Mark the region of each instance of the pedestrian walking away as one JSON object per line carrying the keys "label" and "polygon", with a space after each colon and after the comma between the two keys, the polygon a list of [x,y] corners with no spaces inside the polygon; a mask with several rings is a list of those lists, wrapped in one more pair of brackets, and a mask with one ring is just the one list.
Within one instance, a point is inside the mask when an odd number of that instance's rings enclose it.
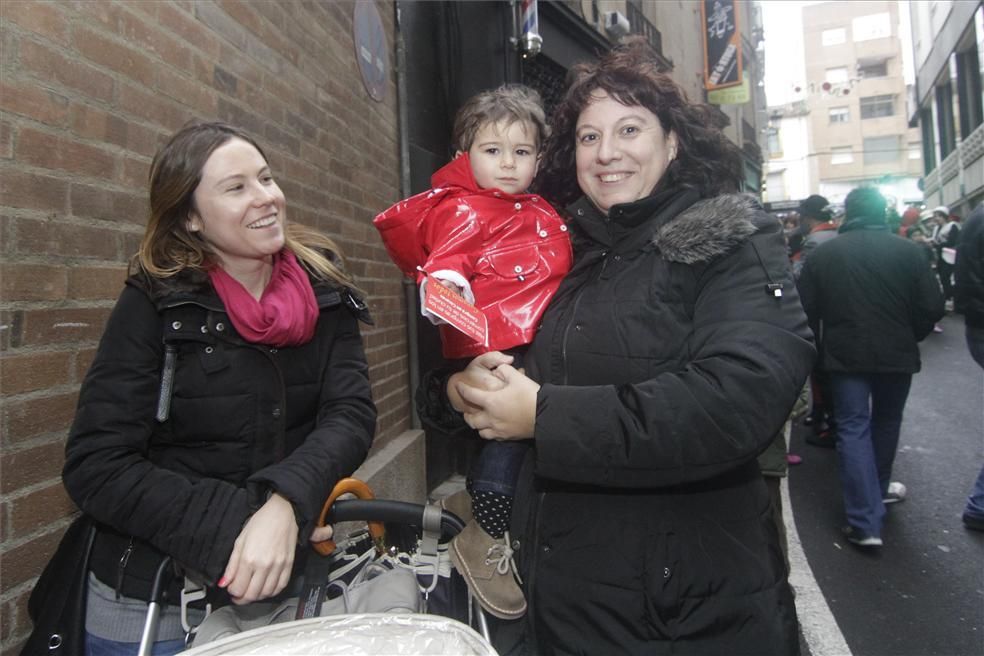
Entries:
{"label": "pedestrian walking away", "polygon": [[925,338],[944,314],[942,294],[920,246],[890,233],[886,223],[886,201],[876,188],[862,187],[850,191],[845,202],[845,220],[836,238],[817,248],[804,267],[798,285],[811,326],[822,335],[821,364],[830,373],[837,427],[837,448],[846,523],[843,529],[849,542],[864,547],[882,547],[881,529],[886,505],[905,499],[906,487],[890,479],[912,375],[920,370],[918,342]]}

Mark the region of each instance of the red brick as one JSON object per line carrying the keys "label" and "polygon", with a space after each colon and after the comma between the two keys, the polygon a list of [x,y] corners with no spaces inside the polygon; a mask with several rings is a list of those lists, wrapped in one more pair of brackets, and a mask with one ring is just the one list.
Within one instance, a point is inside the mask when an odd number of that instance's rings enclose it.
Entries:
{"label": "red brick", "polygon": [[13,156],[13,150],[12,129],[10,123],[6,121],[0,121],[0,158],[9,159]]}
{"label": "red brick", "polygon": [[97,350],[95,349],[86,349],[78,351],[76,355],[75,369],[74,374],[74,381],[81,383],[88,371],[95,357]]}
{"label": "red brick", "polygon": [[147,206],[147,199],[144,193],[135,194],[108,189],[100,186],[77,184],[72,184],[69,193],[70,210],[73,215],[103,219],[109,219],[116,220],[122,223],[134,223],[140,225],[146,222]]}
{"label": "red brick", "polygon": [[0,359],[0,394],[11,395],[46,389],[64,384],[69,381],[73,371],[74,355],[68,352],[40,352],[6,356]]}
{"label": "red brick", "polygon": [[112,260],[120,257],[116,230],[84,226],[60,221],[23,219],[18,221],[18,249],[21,254],[31,254],[106,259]]}
{"label": "red brick", "polygon": [[60,267],[28,264],[13,264],[8,261],[0,264],[0,296],[5,302],[20,301],[58,300],[64,299],[67,285],[67,281],[65,269]]}
{"label": "red brick", "polygon": [[10,76],[6,75],[0,81],[0,108],[12,113],[27,117],[49,125],[61,127],[67,124],[69,113],[69,99],[52,91],[37,87],[37,82],[15,82],[10,80]]}
{"label": "red brick", "polygon": [[161,126],[169,133],[176,131],[195,116],[189,108],[180,107],[171,101],[142,89],[123,83],[120,88],[119,103],[120,108],[126,112],[155,123]]}
{"label": "red brick", "polygon": [[21,40],[19,53],[21,65],[26,69],[37,73],[40,78],[54,81],[81,92],[87,96],[112,104],[114,97],[114,81],[112,77],[77,59],[71,59],[43,45],[28,41]]}
{"label": "red brick", "polygon": [[73,267],[68,270],[68,296],[77,300],[107,300],[116,299],[119,294],[127,275],[127,265],[121,264],[116,267]]}
{"label": "red brick", "polygon": [[4,591],[11,589],[39,575],[55,550],[65,530],[57,530],[50,533],[44,534],[26,543],[5,551],[2,555],[2,564],[4,575],[2,586]]}
{"label": "red brick", "polygon": [[[59,482],[64,460],[64,438],[52,442],[15,452],[6,452],[0,456],[0,474],[2,478],[0,489],[6,495],[28,486],[44,481]],[[5,579],[7,573],[4,567]]]}
{"label": "red brick", "polygon": [[[58,344],[74,344],[80,342],[92,342],[98,340],[101,336],[110,312],[110,307],[98,308],[70,308],[23,310],[18,327],[20,346],[44,346]],[[122,290],[122,284],[116,284],[110,289],[106,289],[104,293],[113,298]],[[69,268],[69,274],[76,272]]]}
{"label": "red brick", "polygon": [[[165,62],[179,69],[185,70],[189,68],[191,63],[191,51],[184,42],[174,38],[168,31],[162,30],[156,25],[150,25],[141,16],[128,12],[120,12],[120,34],[129,42],[140,45],[140,47],[154,54]],[[159,4],[164,3],[134,3],[134,7],[142,5]]]}
{"label": "red brick", "polygon": [[81,55],[91,61],[118,72],[142,84],[148,85],[153,79],[158,65],[153,60],[132,47],[85,26],[77,26],[74,31],[73,40],[75,46]]}
{"label": "red brick", "polygon": [[[20,401],[6,401],[2,411],[3,423],[3,432],[2,439],[4,443],[20,443],[46,433],[55,433],[62,437],[68,429],[74,417],[77,401],[77,393],[70,393],[51,397],[43,397]],[[58,471],[52,470],[54,476]]]}
{"label": "red brick", "polygon": [[66,212],[68,184],[63,180],[36,173],[28,173],[12,168],[6,168],[0,176],[0,196],[3,204],[9,207],[59,212]]}
{"label": "red brick", "polygon": [[214,114],[216,110],[217,100],[214,92],[198,83],[183,76],[162,69],[158,71],[158,78],[157,87],[159,91],[182,104],[190,106],[206,114]]}
{"label": "red brick", "polygon": [[[4,628],[0,632],[3,636],[4,656],[6,656],[8,646],[18,646],[27,636],[31,625],[27,607],[31,589],[25,589],[14,597],[8,599],[3,603],[2,618],[1,622]],[[12,652],[13,655],[20,652]]]}
{"label": "red brick", "polygon": [[10,538],[15,539],[22,538],[60,519],[73,515],[78,509],[68,495],[60,480],[51,485],[34,491],[26,495],[13,498],[11,502],[10,523]]}
{"label": "red brick", "polygon": [[154,3],[157,7],[157,19],[161,27],[171,31],[187,43],[191,44],[200,49],[211,59],[215,59],[219,53],[219,40],[215,38],[213,33],[207,29],[190,14],[178,7],[165,3]]}
{"label": "red brick", "polygon": [[20,130],[15,151],[16,158],[21,162],[51,169],[56,169],[101,178],[110,177],[115,169],[114,157],[109,153],[97,147],[69,140],[56,135],[25,128]]}
{"label": "red brick", "polygon": [[235,0],[220,0],[219,5],[227,14],[253,34],[259,38],[258,40],[247,38],[246,45],[247,52],[251,52],[250,46],[257,43],[267,46],[278,55],[284,57],[294,65],[298,62],[299,56],[297,48],[284,38],[282,34],[257,13],[253,3],[246,3]]}
{"label": "red brick", "polygon": [[129,124],[125,119],[92,106],[80,105],[74,105],[71,111],[71,124],[73,132],[84,138],[109,142],[122,147],[126,147],[128,143],[128,132]]}
{"label": "red brick", "polygon": [[135,123],[130,123],[128,127],[128,136],[127,149],[135,153],[150,158],[155,154],[164,141],[165,133],[161,131],[152,129]]}
{"label": "red brick", "polygon": [[3,18],[29,31],[42,35],[46,38],[62,44],[67,44],[68,28],[67,20],[63,9],[59,3],[16,0],[5,0],[3,7]]}

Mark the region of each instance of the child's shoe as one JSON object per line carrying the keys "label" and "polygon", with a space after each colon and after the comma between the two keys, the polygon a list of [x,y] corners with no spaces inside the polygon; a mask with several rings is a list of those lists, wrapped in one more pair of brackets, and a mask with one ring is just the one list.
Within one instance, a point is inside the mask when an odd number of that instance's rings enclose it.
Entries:
{"label": "child's shoe", "polygon": [[471,496],[467,490],[460,490],[440,500],[440,507],[444,510],[448,510],[460,518],[466,524],[472,520],[473,514]]}
{"label": "child's shoe", "polygon": [[481,528],[475,520],[471,520],[461,532],[451,541],[450,552],[452,562],[465,580],[471,593],[485,610],[496,617],[508,620],[518,619],[526,613],[527,603],[519,585],[508,531],[500,540],[493,538]]}

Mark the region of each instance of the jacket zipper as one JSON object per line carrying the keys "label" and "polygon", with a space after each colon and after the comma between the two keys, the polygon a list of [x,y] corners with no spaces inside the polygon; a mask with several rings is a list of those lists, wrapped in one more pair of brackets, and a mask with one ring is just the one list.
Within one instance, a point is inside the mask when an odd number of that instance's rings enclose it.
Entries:
{"label": "jacket zipper", "polygon": [[536,582],[537,562],[540,556],[540,535],[539,518],[543,501],[546,493],[540,491],[536,496],[536,502],[534,508],[533,527],[534,533],[533,552],[530,564],[530,569],[527,576],[528,586],[527,602],[528,606],[527,615],[530,619],[529,626],[530,641],[535,650],[537,645],[535,613],[534,609],[535,603],[535,593]]}
{"label": "jacket zipper", "polygon": [[[567,361],[567,349],[569,332],[571,327],[574,322],[579,303],[584,293],[586,285],[582,285],[575,298],[569,318],[564,330],[562,345],[562,362],[563,368],[562,385],[569,385]],[[603,255],[602,266],[595,279],[598,280],[602,276],[606,269],[608,260],[608,251],[605,251]]]}

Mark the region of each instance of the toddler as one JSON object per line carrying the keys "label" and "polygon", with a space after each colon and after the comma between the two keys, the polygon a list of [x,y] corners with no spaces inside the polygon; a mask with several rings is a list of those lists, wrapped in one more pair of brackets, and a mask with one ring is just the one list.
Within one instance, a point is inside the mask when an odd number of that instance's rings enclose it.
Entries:
{"label": "toddler", "polygon": [[[545,307],[571,266],[572,254],[566,224],[543,198],[526,192],[537,171],[539,153],[548,129],[538,93],[522,85],[506,85],[470,98],[456,115],[453,135],[456,157],[432,176],[432,189],[399,202],[373,220],[394,263],[419,282],[422,309],[429,284],[440,284],[453,290],[485,313],[488,325],[488,346],[421,310],[440,330],[444,358],[469,358],[491,350],[507,351],[519,359],[534,334]],[[451,542],[451,559],[484,609],[497,617],[514,620],[525,613],[526,601],[515,577],[508,528],[516,479],[528,445],[524,442],[490,441],[484,446],[468,478],[471,509],[450,508],[468,520],[465,529]]]}

